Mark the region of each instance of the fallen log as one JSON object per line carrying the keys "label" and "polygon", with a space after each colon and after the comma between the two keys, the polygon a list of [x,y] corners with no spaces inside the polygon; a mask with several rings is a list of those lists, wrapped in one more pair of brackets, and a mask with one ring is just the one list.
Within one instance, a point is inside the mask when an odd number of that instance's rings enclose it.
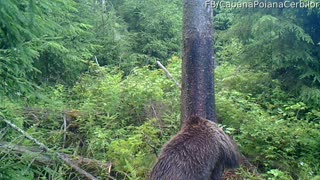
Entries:
{"label": "fallen log", "polygon": [[42,143],[38,141],[38,140],[34,138],[17,126],[9,121],[3,118],[1,118],[2,120],[14,129],[16,130],[25,136],[25,137],[33,142],[39,146],[40,146],[40,149],[46,152],[51,152],[54,154],[61,160],[66,164],[76,171],[80,174],[88,179],[93,180],[98,180],[97,178],[92,175],[88,172],[87,172],[74,163],[69,157],[62,153],[56,152],[50,149]]}
{"label": "fallen log", "polygon": [[37,165],[50,165],[54,162],[52,158],[46,153],[40,149],[39,148],[16,145],[6,142],[0,142],[0,152],[3,153],[15,156],[17,158],[21,157],[22,156],[27,157],[33,160],[33,162]]}
{"label": "fallen log", "polygon": [[[15,157],[15,158],[20,159],[26,160],[26,158],[32,160],[33,164],[37,166],[39,166],[44,165],[49,166],[54,164],[56,159],[54,159],[52,154],[47,153],[40,149],[36,147],[23,146],[21,145],[14,144],[7,142],[0,142],[0,153],[8,154]],[[71,156],[63,153],[59,153],[66,157],[72,160],[76,165],[89,168],[94,171],[98,171],[107,170],[108,174],[112,173],[111,172],[112,164],[111,162],[103,162],[95,159],[87,158],[80,156]],[[113,177],[109,176],[108,178],[110,179],[114,179]]]}

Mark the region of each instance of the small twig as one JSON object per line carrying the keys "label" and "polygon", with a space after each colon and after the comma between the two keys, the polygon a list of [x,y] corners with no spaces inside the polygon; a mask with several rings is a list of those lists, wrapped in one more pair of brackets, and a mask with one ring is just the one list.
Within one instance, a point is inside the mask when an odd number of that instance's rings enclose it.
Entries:
{"label": "small twig", "polygon": [[108,174],[111,174],[112,167],[112,163],[109,163],[108,170]]}
{"label": "small twig", "polygon": [[167,77],[171,79],[173,82],[174,80],[174,84],[175,83],[177,87],[181,89],[181,85],[177,82],[168,70],[158,61],[156,61],[160,68],[166,73]]}
{"label": "small twig", "polygon": [[159,121],[159,119],[155,108],[151,100],[150,101],[150,105],[153,112],[155,118]]}
{"label": "small twig", "polygon": [[35,120],[39,122],[40,120],[39,119],[34,113],[30,112],[29,114],[34,117]]}
{"label": "small twig", "polygon": [[40,146],[41,149],[47,152],[53,152],[64,162],[71,167],[76,171],[87,178],[91,180],[98,180],[98,179],[89,173],[79,167],[72,162],[72,160],[71,160],[63,154],[56,152],[53,151],[46,146],[42,143],[28,134],[24,131],[18,127],[14,124],[7,120],[3,118],[1,119],[13,128],[22,134],[28,139],[32,141],[39,146]]}
{"label": "small twig", "polygon": [[161,131],[160,130],[161,136],[163,136],[163,132],[162,123],[161,119],[159,118],[158,117],[156,110],[152,102],[150,100],[150,104],[154,115],[156,119],[159,123],[159,128]]}
{"label": "small twig", "polygon": [[157,148],[149,143],[147,141],[147,144],[152,150],[156,157],[158,158]]}
{"label": "small twig", "polygon": [[98,60],[96,56],[93,57],[95,57],[95,61],[98,66],[100,66]]}
{"label": "small twig", "polygon": [[8,127],[4,127],[4,128],[0,130],[0,139],[2,139],[8,130]]}
{"label": "small twig", "polygon": [[65,148],[66,142],[67,128],[67,120],[66,113],[63,113],[63,128],[64,132],[63,141],[63,148]]}

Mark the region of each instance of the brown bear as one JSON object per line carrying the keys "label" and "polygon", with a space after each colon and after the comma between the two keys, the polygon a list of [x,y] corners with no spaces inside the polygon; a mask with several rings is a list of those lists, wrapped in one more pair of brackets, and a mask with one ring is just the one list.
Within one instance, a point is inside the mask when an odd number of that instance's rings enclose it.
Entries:
{"label": "brown bear", "polygon": [[196,116],[191,116],[182,128],[163,148],[160,155],[149,176],[149,180],[221,180],[223,172],[225,168],[236,168],[239,164],[239,154],[236,146],[232,139],[227,135],[224,132],[217,124],[206,119]]}

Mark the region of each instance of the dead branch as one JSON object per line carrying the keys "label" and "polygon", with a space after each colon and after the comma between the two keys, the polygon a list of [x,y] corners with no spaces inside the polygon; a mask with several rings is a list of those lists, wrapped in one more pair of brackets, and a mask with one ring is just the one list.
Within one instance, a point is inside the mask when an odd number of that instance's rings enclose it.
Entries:
{"label": "dead branch", "polygon": [[[27,154],[31,157],[34,158],[35,156],[37,162],[41,164],[49,165],[54,161],[50,156],[49,154],[45,154],[41,149],[35,147],[31,147],[14,144],[13,144],[6,142],[0,142],[0,152],[7,152],[10,154],[14,154],[18,155]],[[79,156],[71,156],[63,153],[59,153],[67,157],[77,164],[80,165],[88,165],[98,167],[109,170],[112,166],[112,163],[108,162],[106,163],[99,161],[95,159],[86,158]]]}
{"label": "dead branch", "polygon": [[18,127],[14,124],[7,120],[3,118],[1,119],[14,129],[21,133],[22,134],[28,139],[32,141],[39,146],[40,146],[41,149],[47,152],[51,152],[55,153],[57,157],[61,159],[63,162],[71,167],[80,174],[91,180],[97,180],[97,178],[92,175],[84,170],[82,169],[78,166],[69,158],[63,154],[61,153],[56,152],[50,149],[42,143],[28,134],[24,131]]}
{"label": "dead branch", "polygon": [[[51,165],[54,161],[50,155],[51,154],[47,154],[40,149],[35,147],[30,147],[13,144],[6,142],[0,142],[0,152],[8,153],[9,154],[17,156],[15,157],[26,155],[32,159],[33,159],[36,165]],[[70,159],[77,165],[79,166],[90,167],[94,169],[107,169],[109,174],[111,173],[112,163],[108,162],[102,162],[98,160],[94,159],[86,158],[79,156],[71,156],[63,153],[59,153]],[[107,175],[109,179],[113,179],[114,180],[114,178],[108,175]]]}
{"label": "dead branch", "polygon": [[64,149],[66,145],[67,133],[67,117],[65,113],[63,113],[63,135],[64,133],[63,138],[63,147]]}
{"label": "dead branch", "polygon": [[2,152],[10,154],[19,156],[20,155],[26,155],[31,158],[34,159],[34,162],[39,165],[49,165],[53,163],[53,161],[48,154],[46,154],[40,149],[35,148],[31,147],[27,147],[18,145],[16,145],[6,142],[0,142],[0,152]]}
{"label": "dead branch", "polygon": [[93,57],[95,57],[95,61],[98,66],[100,66],[98,60],[96,56]]}
{"label": "dead branch", "polygon": [[8,130],[8,127],[4,127],[4,128],[0,130],[0,139],[2,139]]}
{"label": "dead branch", "polygon": [[48,118],[53,111],[52,111],[48,109],[33,108],[27,107],[28,108],[23,108],[23,115],[29,119],[34,120],[32,121],[39,122],[39,121],[44,119],[48,119]]}
{"label": "dead branch", "polygon": [[[104,169],[108,169],[109,174],[110,174],[112,166],[112,163],[110,162],[102,162],[95,159],[93,159],[82,157],[74,157],[73,159],[76,163],[80,165],[84,165],[97,166]],[[69,155],[65,155],[68,156],[70,159],[70,156]]]}
{"label": "dead branch", "polygon": [[181,85],[177,82],[171,74],[161,63],[162,62],[156,61],[160,68],[166,73],[167,77],[171,79],[176,85],[177,87],[181,89]]}

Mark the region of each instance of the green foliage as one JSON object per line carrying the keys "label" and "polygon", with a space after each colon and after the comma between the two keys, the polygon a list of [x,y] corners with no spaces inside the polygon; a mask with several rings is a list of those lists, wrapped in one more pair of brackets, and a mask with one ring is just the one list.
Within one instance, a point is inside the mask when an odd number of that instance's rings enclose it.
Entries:
{"label": "green foliage", "polygon": [[92,6],[95,12],[92,16],[91,23],[94,27],[95,36],[94,41],[98,45],[96,49],[97,59],[100,65],[115,66],[120,68],[127,76],[134,67],[140,67],[148,65],[154,68],[155,60],[160,60],[165,64],[172,55],[179,54],[181,37],[180,35],[182,24],[182,7],[180,1],[170,1],[162,0],[157,2],[152,0],[145,1],[133,0],[124,0],[122,1],[108,1],[104,4],[101,2],[95,2]]}
{"label": "green foliage", "polygon": [[[217,88],[216,97],[216,101],[219,118],[227,127],[232,127],[237,130],[232,132],[235,136],[241,150],[262,172],[267,172],[263,175],[268,179],[293,179],[296,177],[307,179],[319,173],[319,162],[317,158],[319,155],[319,124],[317,123],[318,111],[314,108],[291,98],[282,91],[279,84],[276,80],[272,80],[271,76],[266,73],[252,71],[242,66],[236,66],[228,63],[224,63],[216,69],[216,84]],[[246,172],[243,172],[245,177]]]}
{"label": "green foliage", "polygon": [[[47,121],[42,117],[45,122],[40,122],[30,118],[31,116],[37,118],[33,111],[28,112],[28,108],[24,108],[25,102],[19,101],[13,101],[9,99],[1,99],[0,110],[0,142],[9,142],[13,145],[18,144],[27,146],[35,144],[27,140],[18,132],[5,124],[2,120],[2,117],[10,121],[22,129],[26,129],[32,136],[50,146],[53,144],[59,144],[60,140],[56,141],[57,136],[56,129],[59,129],[60,124],[55,123],[55,119],[52,121]],[[0,152],[0,161],[1,159],[0,176],[1,179],[25,179],[25,180],[41,178],[46,178],[61,179],[66,169],[62,168],[60,163],[54,163],[47,167],[45,166],[39,166],[36,162],[35,164],[36,153],[30,154],[26,153],[16,154],[15,151],[1,147]],[[49,101],[53,103],[58,99],[51,96],[53,98]],[[53,90],[52,94],[56,94]]]}
{"label": "green foliage", "polygon": [[319,155],[319,125],[296,119],[296,114],[292,114],[289,110],[277,116],[271,116],[265,113],[261,107],[250,99],[238,93],[229,93],[228,97],[218,98],[217,101],[219,106],[218,113],[223,117],[224,123],[233,127],[239,128],[236,138],[240,146],[241,151],[255,164],[262,170],[266,170],[271,168],[278,168],[285,172],[289,172],[294,177],[305,177],[307,180],[310,175],[319,173],[317,168],[319,165],[317,158]]}
{"label": "green foliage", "polygon": [[[73,99],[77,102],[76,108],[78,106],[81,111],[91,116],[95,113],[98,114],[111,114],[116,115],[117,109],[121,103],[120,100],[122,73],[115,70],[111,70],[103,68],[98,68],[90,70],[92,75],[88,73],[83,75],[80,82],[73,88],[72,93],[74,93]],[[94,113],[91,109],[95,109]]]}
{"label": "green foliage", "polygon": [[87,67],[87,62],[93,55],[94,49],[97,45],[93,43],[93,35],[92,31],[93,27],[82,14],[81,9],[90,7],[87,2],[64,1],[56,4],[62,6],[62,10],[59,6],[52,7],[52,13],[47,17],[52,19],[52,23],[57,26],[54,34],[43,37],[42,38],[40,55],[34,62],[34,66],[41,71],[41,74],[35,74],[34,77],[37,83],[56,83],[71,84],[78,79],[78,77]]}
{"label": "green foliage", "polygon": [[149,0],[145,1],[133,0],[127,0],[118,8],[122,10],[118,12],[120,15],[128,25],[128,29],[132,38],[132,46],[135,53],[139,54],[139,65],[153,64],[154,60],[161,60],[165,61],[180,50],[179,46],[181,39],[180,35],[182,24],[182,8],[180,1],[168,1],[164,0],[158,1]]}
{"label": "green foliage", "polygon": [[[155,155],[159,150],[161,146],[177,129],[179,120],[178,112],[179,92],[172,82],[159,70],[150,71],[147,67],[135,69],[129,76],[124,77],[121,71],[104,68],[93,65],[88,72],[81,77],[80,80],[69,93],[65,91],[63,86],[59,86],[53,90],[52,101],[59,102],[64,98],[72,99],[69,101],[63,101],[64,105],[53,105],[62,109],[72,107],[73,111],[80,112],[74,123],[79,127],[76,132],[70,132],[70,138],[67,144],[71,148],[76,148],[78,152],[87,156],[97,159],[103,159],[115,163],[115,169],[124,177],[136,179],[146,176],[155,159]],[[62,135],[57,132],[51,137],[44,136],[48,143],[58,144],[62,144]],[[169,61],[175,62],[168,69],[177,68],[180,62],[176,57]],[[58,129],[62,122],[59,116],[60,120],[57,125],[51,124],[47,126],[41,125],[46,129],[50,127]],[[57,109],[46,104],[38,103],[39,105],[53,109]],[[30,128],[29,131],[36,135],[36,129]],[[78,146],[81,141],[84,145]]]}
{"label": "green foliage", "polygon": [[[114,163],[113,176],[120,179],[144,179],[155,161],[161,147],[179,128],[179,121],[180,95],[179,90],[172,81],[168,79],[161,70],[151,70],[147,67],[134,69],[128,77],[120,70],[101,67],[93,64],[87,73],[82,75],[78,83],[71,89],[61,85],[53,87],[46,87],[26,97],[26,101],[17,103],[6,99],[0,109],[3,116],[17,124],[33,136],[51,147],[65,152]],[[216,100],[219,117],[229,133],[233,134],[241,150],[267,179],[293,179],[297,177],[308,179],[319,174],[320,165],[317,159],[320,151],[319,126],[319,110],[288,97],[280,88],[280,84],[267,73],[249,70],[244,66],[238,66],[225,62],[216,68]],[[31,177],[42,177],[46,176],[57,177],[63,179],[68,177],[69,170],[58,164],[54,166],[40,169],[36,166],[31,165],[26,172]],[[8,172],[24,170],[30,163],[30,159],[24,157],[17,163],[21,166],[10,166],[12,161],[16,162],[14,157],[0,156],[8,166],[4,166],[2,176],[7,177]],[[27,146],[33,143],[22,139],[18,133],[12,130],[2,133],[2,139],[11,142],[16,142],[17,137],[22,144]],[[181,60],[174,56],[167,67],[176,79],[180,79]],[[60,112],[66,113],[68,125],[66,140],[61,129],[64,119]],[[245,170],[239,170],[240,176],[252,179],[260,179]],[[102,178],[107,178],[107,173],[101,171],[97,175]],[[25,105],[30,106],[31,111],[22,111]],[[60,177],[55,173],[60,172]],[[1,128],[6,126],[2,123]]]}
{"label": "green foliage", "polygon": [[96,60],[100,65],[119,66],[127,75],[135,66],[154,65],[156,60],[161,60],[165,63],[173,54],[179,54],[182,10],[180,1],[160,1],[156,2],[151,0],[146,2],[134,1],[103,2],[92,2],[83,0],[77,1],[70,0],[66,1],[44,1],[40,3],[25,0],[23,1],[1,1],[0,22],[0,61],[2,65],[0,69],[1,87],[0,93],[15,96],[21,96],[31,91],[40,84],[51,84],[58,83],[70,85],[74,83],[82,72],[87,69],[89,61]]}
{"label": "green foliage", "polygon": [[[299,97],[301,101],[311,103],[315,106],[318,106],[319,86],[319,49],[316,43],[320,41],[317,37],[317,32],[310,29],[316,29],[317,25],[306,19],[310,18],[314,20],[319,19],[319,11],[315,11],[311,9],[292,9],[288,8],[283,10],[267,9],[255,9],[251,11],[243,10],[229,12],[228,10],[223,9],[219,11],[217,16],[229,17],[227,22],[229,22],[228,29],[223,31],[218,31],[216,44],[217,50],[217,57],[218,61],[227,62],[238,65],[244,65],[256,70],[261,70],[268,73],[275,79],[281,81],[281,88],[286,89],[288,93],[293,96]],[[226,12],[229,16],[225,16]]]}
{"label": "green foliage", "polygon": [[271,180],[290,180],[294,179],[292,178],[288,175],[285,173],[281,171],[276,169],[273,169],[267,172],[268,177],[267,175],[268,178],[266,179]]}
{"label": "green foliage", "polygon": [[1,99],[0,110],[0,129],[1,127],[0,135],[0,139],[4,138],[6,140],[10,140],[14,137],[18,135],[17,134],[15,131],[9,129],[3,121],[2,123],[2,118],[6,118],[11,120],[11,122],[15,124],[19,127],[23,127],[23,123],[22,115],[21,111],[22,107],[20,104],[13,102],[7,98],[3,98],[5,99]]}
{"label": "green foliage", "polygon": [[117,170],[121,172],[121,171],[126,173],[133,177],[139,176],[142,177],[146,177],[149,170],[152,166],[155,159],[156,148],[162,147],[159,138],[158,138],[160,134],[160,130],[155,128],[155,120],[147,122],[142,126],[132,129],[133,133],[126,139],[119,139],[112,142],[109,147],[108,153],[108,159],[112,160],[115,164]]}
{"label": "green foliage", "polygon": [[[182,1],[127,0],[93,1],[80,0],[54,1],[44,0],[40,3],[33,0],[1,0],[0,6],[0,116],[9,120],[52,149],[70,154],[96,159],[100,161],[113,163],[112,175],[119,179],[144,179],[156,159],[161,147],[180,127],[180,91],[162,70],[156,69],[155,59],[161,61],[178,82],[181,78],[181,60],[174,55],[180,55],[180,49],[182,22]],[[318,9],[295,9],[291,8],[277,9],[228,9],[220,8],[215,10],[215,57],[217,64],[215,73],[216,83],[216,102],[219,119],[228,132],[233,134],[241,150],[258,169],[264,179],[317,179],[319,175],[320,129],[319,88],[320,82],[319,59],[320,53],[318,45],[320,29]],[[47,166],[38,166],[32,157],[25,154],[13,155],[11,151],[0,149],[0,179],[73,179],[82,178],[58,162]],[[28,147],[35,145],[0,120],[0,140]],[[238,173],[244,179],[262,179],[242,168]],[[108,174],[106,170],[92,172],[101,179],[107,179]]]}
{"label": "green foliage", "polygon": [[26,74],[34,69],[32,65],[32,59],[37,57],[40,54],[36,51],[38,47],[34,47],[31,41],[32,38],[35,37],[35,32],[31,29],[28,28],[31,22],[30,9],[26,8],[27,1],[1,1],[0,4],[1,8],[0,15],[0,63],[1,63],[0,70],[0,87],[2,87],[0,90],[0,96],[8,92],[13,91],[17,94],[19,90],[26,91],[31,85],[26,79]]}
{"label": "green foliage", "polygon": [[235,90],[239,92],[250,94],[254,96],[257,96],[261,94],[266,93],[266,91],[272,91],[272,89],[277,85],[272,82],[270,75],[268,73],[258,72],[253,71],[245,67],[238,66],[227,63],[222,64],[216,68],[215,72],[216,84],[217,91],[230,91]]}
{"label": "green foliage", "polygon": [[104,9],[98,5],[96,8],[99,13],[96,17],[94,24],[95,40],[99,46],[96,49],[96,56],[97,60],[100,65],[114,66],[119,67],[127,73],[139,62],[133,58],[132,51],[132,39],[123,20],[118,16],[116,11],[111,4]]}
{"label": "green foliage", "polygon": [[91,58],[94,44],[90,43],[91,32],[89,31],[91,27],[87,22],[80,22],[78,8],[83,5],[70,0],[66,1],[44,1],[40,2],[26,1],[0,1],[1,8],[0,15],[0,60],[1,64],[0,69],[1,86],[0,93],[15,96],[20,96],[27,92],[30,92],[37,84],[50,82],[70,83],[77,79],[77,77],[86,66],[83,61]]}
{"label": "green foliage", "polygon": [[[34,175],[32,171],[28,170],[29,168],[27,164],[22,164],[25,163],[20,161],[18,162],[14,162],[14,160],[6,159],[5,158],[2,162],[4,166],[1,166],[0,168],[1,172],[0,174],[0,178],[4,180],[16,180],[20,179],[23,180],[27,180],[34,179]],[[1,157],[1,153],[0,155]]]}

